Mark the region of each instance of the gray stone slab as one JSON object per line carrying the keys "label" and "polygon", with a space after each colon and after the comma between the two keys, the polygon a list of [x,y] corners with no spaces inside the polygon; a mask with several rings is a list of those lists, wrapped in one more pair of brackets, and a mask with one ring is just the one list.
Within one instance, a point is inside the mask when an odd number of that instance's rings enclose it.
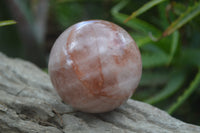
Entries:
{"label": "gray stone slab", "polygon": [[98,114],[92,114],[80,112],[63,103],[52,86],[48,75],[33,64],[29,62],[18,59],[11,59],[0,53],[0,132],[5,133],[200,133],[200,127],[185,123],[172,117],[165,112],[157,108],[142,102],[131,100],[131,99],[115,110],[111,112]]}

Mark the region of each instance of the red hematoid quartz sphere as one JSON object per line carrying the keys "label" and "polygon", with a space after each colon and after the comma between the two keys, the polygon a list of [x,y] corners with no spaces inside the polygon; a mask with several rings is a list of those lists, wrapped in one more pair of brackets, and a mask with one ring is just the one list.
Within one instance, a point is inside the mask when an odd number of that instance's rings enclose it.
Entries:
{"label": "red hematoid quartz sphere", "polygon": [[64,102],[81,111],[92,113],[98,113],[110,111],[121,105],[124,102],[132,95],[140,80],[142,71],[141,58],[139,50],[131,36],[123,29],[117,25],[107,21],[99,20],[92,20],[80,22],[70,27],[62,33],[56,41],[50,53],[49,65],[48,67],[51,80],[58,93]]}

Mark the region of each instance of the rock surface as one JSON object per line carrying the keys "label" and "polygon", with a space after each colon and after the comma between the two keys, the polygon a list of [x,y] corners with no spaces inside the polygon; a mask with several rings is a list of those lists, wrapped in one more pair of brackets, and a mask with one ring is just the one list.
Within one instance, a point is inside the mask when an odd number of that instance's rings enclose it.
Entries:
{"label": "rock surface", "polygon": [[200,133],[200,127],[185,123],[170,116],[166,113],[150,105],[140,102],[132,100],[129,100],[119,108],[111,112],[99,114],[93,114],[83,113],[75,110],[63,103],[53,88],[49,79],[49,76],[38,68],[33,64],[19,59],[11,59],[0,53],[0,133],[113,133],[183,133]]}

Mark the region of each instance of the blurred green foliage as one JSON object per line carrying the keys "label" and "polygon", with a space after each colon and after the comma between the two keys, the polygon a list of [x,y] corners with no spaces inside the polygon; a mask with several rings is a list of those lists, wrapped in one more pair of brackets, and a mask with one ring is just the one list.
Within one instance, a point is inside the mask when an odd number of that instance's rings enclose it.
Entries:
{"label": "blurred green foliage", "polygon": [[[147,2],[130,15],[123,11],[123,9],[130,5],[130,1],[121,1],[111,9],[111,13],[116,20],[131,29],[129,31],[138,44],[141,51],[143,66],[143,75],[140,84],[140,88],[132,98],[138,99],[157,106],[176,116],[181,116],[186,121],[200,117],[200,107],[194,109],[195,104],[199,102],[192,101],[197,99],[200,100],[199,94],[200,88],[200,40],[199,35],[200,31],[199,22],[200,6],[200,1],[188,2],[184,1],[180,2],[176,1],[158,0],[154,0]],[[200,124],[200,120],[194,120],[196,124]],[[139,15],[153,16],[144,18]],[[156,21],[152,21],[152,19],[156,19]],[[186,106],[187,110],[183,110]],[[190,117],[185,117],[190,115]]]}
{"label": "blurred green foliage", "polygon": [[66,27],[68,27],[80,21],[91,19],[109,19],[110,16],[109,11],[110,13],[110,8],[106,7],[113,3],[109,0],[102,0],[104,1],[98,0],[51,0],[50,9],[51,7],[52,15],[54,16],[61,27],[62,29],[66,29]]}
{"label": "blurred green foliage", "polygon": [[[199,107],[200,99],[200,21],[200,0],[150,0],[152,1],[144,0],[63,0],[50,0],[47,27],[46,42],[42,44],[45,45],[45,49],[49,52],[50,48],[57,37],[64,29],[77,22],[89,19],[102,19],[114,22],[125,28],[129,32],[136,42],[141,52],[143,67],[143,72],[140,84],[137,90],[133,96],[133,99],[140,100],[154,105],[166,111],[176,117],[184,121],[200,125],[200,105]],[[5,29],[2,32],[0,26],[0,35],[9,36],[8,31],[9,29]],[[25,13],[29,18],[33,18],[29,13]],[[0,43],[5,43],[5,41],[0,37]],[[4,20],[10,19],[8,14]],[[34,2],[30,2],[28,8]]]}

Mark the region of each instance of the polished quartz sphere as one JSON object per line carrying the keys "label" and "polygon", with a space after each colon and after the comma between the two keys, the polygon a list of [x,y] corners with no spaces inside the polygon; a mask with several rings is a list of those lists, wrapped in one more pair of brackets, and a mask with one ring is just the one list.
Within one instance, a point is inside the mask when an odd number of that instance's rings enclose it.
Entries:
{"label": "polished quartz sphere", "polygon": [[132,95],[140,80],[142,71],[141,56],[138,48],[135,42],[127,32],[116,24],[107,21],[99,20],[92,20],[80,22],[66,29],[57,39],[51,51],[48,68],[51,80],[53,85],[64,102],[81,111],[92,113],[98,113],[110,111],[121,105],[124,102]]}

